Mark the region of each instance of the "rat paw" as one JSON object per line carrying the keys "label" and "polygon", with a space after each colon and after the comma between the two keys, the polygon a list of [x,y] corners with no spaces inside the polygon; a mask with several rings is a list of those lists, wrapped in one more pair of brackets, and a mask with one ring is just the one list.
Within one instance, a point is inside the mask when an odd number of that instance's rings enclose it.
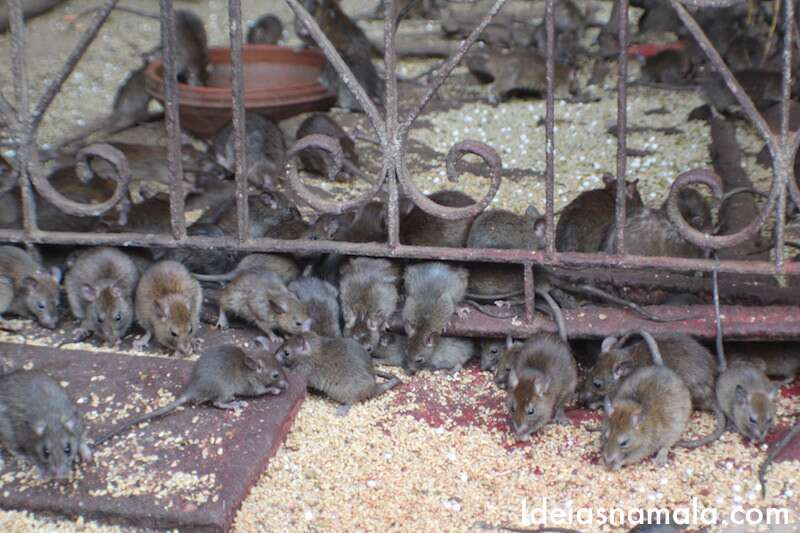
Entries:
{"label": "rat paw", "polygon": [[666,465],[668,461],[668,451],[665,447],[659,450],[654,459],[654,464],[657,466],[662,467]]}
{"label": "rat paw", "polygon": [[214,406],[220,409],[231,410],[239,411],[247,406],[249,404],[245,401],[239,400],[240,401],[222,402],[214,402]]}
{"label": "rat paw", "polygon": [[347,416],[350,410],[351,406],[352,405],[341,405],[337,408],[336,412],[336,416],[341,417]]}
{"label": "rat paw", "polygon": [[471,312],[471,308],[467,307],[459,308],[456,312],[457,316],[461,319],[465,319],[469,316]]}
{"label": "rat paw", "polygon": [[74,332],[73,338],[73,342],[80,342],[92,336],[92,332],[89,329],[81,327],[82,328],[77,328]]}
{"label": "rat paw", "polygon": [[570,421],[563,411],[560,411],[555,414],[554,420],[557,424],[562,425],[570,425],[571,423]]}

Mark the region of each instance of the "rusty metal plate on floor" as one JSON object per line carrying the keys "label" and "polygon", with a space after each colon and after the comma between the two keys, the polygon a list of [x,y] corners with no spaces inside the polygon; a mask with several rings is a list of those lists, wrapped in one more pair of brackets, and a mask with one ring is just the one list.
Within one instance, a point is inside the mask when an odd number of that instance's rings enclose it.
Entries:
{"label": "rusty metal plate on floor", "polygon": [[[0,508],[23,510],[74,517],[78,515],[112,523],[147,528],[177,528],[188,531],[224,531],[229,527],[241,503],[283,441],[305,395],[305,380],[297,375],[290,375],[288,390],[281,395],[249,400],[248,405],[238,412],[215,409],[207,406],[186,408],[119,437],[97,451],[93,464],[80,466],[69,480],[62,482],[42,482],[31,467],[9,459],[0,474]],[[136,357],[100,352],[78,351],[0,343],[0,354],[15,367],[42,369],[63,383],[84,415],[91,436],[114,426],[115,422],[154,406],[153,399],[160,398],[161,403],[179,394],[192,366],[191,361],[153,357]]]}

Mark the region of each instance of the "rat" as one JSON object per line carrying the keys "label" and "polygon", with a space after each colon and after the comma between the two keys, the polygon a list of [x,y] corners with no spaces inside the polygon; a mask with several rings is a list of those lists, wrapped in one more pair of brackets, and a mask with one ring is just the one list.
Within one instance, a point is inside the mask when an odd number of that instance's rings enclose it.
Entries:
{"label": "rat", "polygon": [[65,287],[70,307],[74,316],[82,322],[75,334],[76,339],[82,340],[95,332],[110,345],[117,344],[128,331],[134,319],[133,294],[139,279],[139,271],[133,261],[124,253],[114,248],[103,247],[84,251],[75,261],[65,277]]}
{"label": "rat", "polygon": [[495,371],[499,363],[504,351],[505,343],[504,339],[489,338],[479,340],[480,369],[484,371]]}
{"label": "rat", "polygon": [[[343,168],[347,174],[361,178],[369,182],[375,182],[357,167],[359,161],[354,141],[334,119],[323,113],[314,113],[305,119],[300,125],[296,133],[296,141],[309,135],[316,134],[326,135],[338,141],[344,154]],[[347,179],[347,175],[341,172],[338,176],[332,174],[333,166],[332,159],[325,151],[318,149],[305,149],[299,155],[301,167],[308,172],[325,177],[332,181],[342,181]]]}
{"label": "rat", "polygon": [[178,354],[189,355],[194,351],[196,341],[195,336],[199,327],[199,316],[203,300],[203,291],[198,281],[194,279],[184,266],[174,261],[163,261],[154,264],[142,275],[136,291],[135,307],[137,322],[145,330],[145,334],[134,342],[134,349],[141,350],[147,346],[153,336],[160,345],[173,350]]}
{"label": "rat", "polygon": [[229,327],[227,313],[230,312],[248,321],[256,324],[273,342],[278,340],[275,329],[294,334],[309,330],[312,322],[305,307],[295,295],[291,293],[279,276],[273,272],[261,272],[245,271],[238,275],[224,288],[219,301],[219,319],[216,326],[224,330]]}
{"label": "rat", "polygon": [[428,262],[407,266],[404,277],[406,299],[402,313],[405,332],[409,338],[409,347],[408,356],[410,361],[415,360],[418,354],[433,346],[436,340],[446,328],[459,303],[464,299],[468,283],[468,273],[467,269],[440,262]]}
{"label": "rat", "polygon": [[516,361],[517,356],[521,353],[519,349],[512,350],[511,348],[515,346],[514,340],[508,335],[505,340],[505,344],[504,349],[501,350],[499,359],[496,366],[494,382],[500,388],[504,390],[508,388],[508,378],[513,367]]}
{"label": "rat", "polygon": [[[680,213],[690,226],[699,231],[712,232],[714,227],[710,205],[703,195],[698,191],[692,188],[683,188],[678,193],[678,197],[677,202]],[[667,216],[668,202],[666,198],[660,207],[660,211]]]}
{"label": "rat", "polygon": [[[244,172],[249,182],[256,187],[273,192],[283,179],[287,148],[283,132],[275,122],[257,113],[248,113],[245,120],[245,141],[246,161],[247,167]],[[234,127],[232,122],[214,136],[212,144],[217,163],[233,174],[236,170]]]}
{"label": "rat", "polygon": [[236,267],[232,270],[226,273],[220,274],[199,274],[193,273],[193,276],[200,281],[211,282],[224,282],[229,281],[235,278],[240,274],[247,271],[254,272],[274,272],[283,282],[287,284],[298,278],[300,274],[300,270],[296,262],[289,257],[276,254],[253,253],[242,258]]}
{"label": "rat", "polygon": [[685,86],[689,78],[692,65],[689,55],[684,50],[673,50],[672,49],[662,51],[652,56],[646,58],[641,68],[641,76],[640,81],[646,84],[649,83],[661,84],[671,86]]}
{"label": "rat", "polygon": [[[380,110],[384,99],[384,85],[371,59],[372,45],[363,30],[349,17],[345,14],[336,0],[302,0],[303,6],[316,21],[322,31],[328,38],[372,101]],[[330,92],[336,94],[338,107],[354,111],[363,111],[361,106],[329,61],[320,79],[323,86]],[[295,17],[294,26],[296,35],[307,45],[316,46],[314,39],[299,18]]]}
{"label": "rat", "polygon": [[731,362],[728,368],[718,378],[716,388],[716,398],[727,419],[736,430],[750,440],[756,442],[763,442],[773,425],[776,411],[775,400],[779,391],[779,384],[772,384],[764,373],[764,369],[753,363],[741,361]]}
{"label": "rat", "polygon": [[[283,238],[279,236],[283,228],[290,227],[295,227],[299,224],[304,226],[301,213],[282,193],[274,192],[263,192],[257,195],[249,195],[248,201],[250,220],[250,238],[257,238],[268,237]],[[226,235],[236,235],[238,231],[238,216],[236,202],[232,199],[229,204],[224,210],[216,222]]]}
{"label": "rat", "polygon": [[661,337],[656,342],[648,339],[649,335],[645,332],[639,332],[646,340],[625,345],[632,333],[619,339],[610,336],[603,340],[600,353],[595,364],[587,373],[580,395],[581,401],[591,407],[597,407],[605,396],[612,395],[620,383],[638,368],[659,363],[655,358],[657,351],[663,364],[677,373],[687,386],[694,406],[700,410],[714,411],[714,385],[716,374],[716,362],[714,356],[702,345],[688,335],[674,334]]}
{"label": "rat", "polygon": [[750,361],[762,367],[767,376],[781,380],[790,381],[794,379],[800,371],[800,356],[797,342],[732,342],[725,344],[725,349],[731,362],[742,361]]}
{"label": "rat", "polygon": [[3,314],[8,313],[25,317],[33,316],[42,327],[53,330],[58,322],[59,317],[61,270],[56,267],[46,271],[39,261],[23,250],[13,246],[0,246],[0,326],[7,329],[15,329],[3,319]]}
{"label": "rat", "polygon": [[639,462],[655,454],[655,463],[659,466],[666,464],[669,449],[677,443],[688,422],[691,411],[691,399],[689,391],[681,378],[668,367],[651,365],[637,369],[624,380],[611,397],[607,396],[604,401],[604,419],[602,437],[602,455],[605,465],[612,470],[618,470],[623,466]]}
{"label": "rat", "polygon": [[204,86],[208,80],[208,69],[209,65],[208,42],[204,24],[201,18],[191,10],[179,9],[174,11],[176,47],[175,52],[177,76],[178,82],[196,86]]}
{"label": "rat", "polygon": [[265,14],[256,19],[249,27],[246,38],[247,44],[261,44],[274,45],[278,43],[282,37],[283,33],[283,25],[280,19],[274,15],[270,14]]}
{"label": "rat", "polygon": [[[465,246],[474,217],[469,217],[457,220],[446,220],[427,213],[415,205],[401,221],[401,243],[418,246],[452,247],[461,248]],[[429,199],[435,203],[449,207],[464,207],[472,205],[476,202],[469,196],[459,191],[453,190],[443,190],[428,195]]]}
{"label": "rat", "polygon": [[[331,399],[343,405],[338,414],[346,414],[351,405],[376,397],[402,383],[394,375],[374,369],[371,358],[360,344],[351,339],[341,337],[335,338],[322,337],[313,332],[305,332],[289,338],[278,350],[276,356],[282,364],[305,375],[309,388],[320,392]],[[385,383],[377,384],[376,376],[386,379]]]}
{"label": "rat", "polygon": [[[137,425],[163,416],[186,404],[200,404],[209,403],[220,409],[235,409],[243,407],[244,402],[236,401],[235,397],[257,397],[269,394],[278,395],[288,387],[286,375],[275,357],[268,352],[249,353],[234,344],[223,344],[211,347],[204,351],[193,365],[189,381],[178,398],[165,406],[134,417],[95,439],[94,446],[96,447]],[[264,346],[263,341],[258,342]]]}
{"label": "rat", "polygon": [[0,444],[16,458],[27,459],[35,465],[43,478],[65,479],[70,475],[73,465],[80,460],[87,462],[92,461],[92,454],[86,439],[83,421],[73,402],[60,384],[44,372],[33,370],[17,370],[0,377]]}
{"label": "rat", "polygon": [[509,350],[519,352],[513,356],[514,363],[508,376],[507,406],[509,410],[511,425],[517,440],[527,440],[546,424],[552,421],[559,423],[568,423],[564,410],[565,405],[572,400],[577,382],[577,366],[568,344],[558,336],[547,334],[540,334],[528,339],[523,343],[512,346]]}
{"label": "rat", "polygon": [[[663,211],[643,207],[628,213],[624,231],[626,253],[631,255],[694,258],[703,258],[703,250],[685,239]],[[616,224],[612,223],[609,227],[602,246],[601,251],[611,254],[615,252],[616,238]]]}
{"label": "rat", "polygon": [[341,337],[341,331],[339,317],[339,292],[332,284],[314,277],[303,277],[288,284],[288,288],[305,307],[311,320],[311,330],[324,337]]}
{"label": "rat", "polygon": [[344,335],[355,339],[369,352],[376,347],[384,331],[388,329],[389,323],[398,307],[399,297],[398,287],[401,273],[398,265],[386,259],[360,258],[351,258],[340,269],[340,290],[341,306],[344,323]]}
{"label": "rat", "polygon": [[[607,174],[603,176],[604,188],[588,190],[581,193],[570,202],[562,211],[556,227],[556,249],[560,252],[572,252],[595,253],[600,251],[604,238],[609,228],[614,223],[617,180],[612,176]],[[628,210],[635,209],[643,205],[638,189],[638,180],[626,181],[626,206]]]}
{"label": "rat", "polygon": [[[165,260],[172,260],[182,264],[193,273],[208,274],[234,267],[236,254],[232,251],[221,248],[200,249],[180,248],[153,249],[153,259],[158,261]],[[217,224],[204,223],[196,223],[187,228],[187,235],[218,238],[226,236],[223,231]]]}
{"label": "rat", "polygon": [[426,345],[415,354],[414,358],[407,357],[405,366],[409,374],[413,374],[421,368],[429,368],[435,370],[447,370],[453,373],[460,371],[463,367],[475,354],[475,346],[471,339],[455,337],[437,337],[433,346]]}
{"label": "rat", "polygon": [[375,361],[384,365],[401,367],[405,365],[408,342],[407,336],[387,331],[381,334],[380,339],[376,347],[371,350],[367,350]]}

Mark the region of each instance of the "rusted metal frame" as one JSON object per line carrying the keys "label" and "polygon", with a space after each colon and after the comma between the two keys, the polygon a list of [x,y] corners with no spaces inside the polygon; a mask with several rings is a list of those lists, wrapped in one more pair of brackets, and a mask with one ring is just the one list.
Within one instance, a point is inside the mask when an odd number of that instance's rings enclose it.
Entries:
{"label": "rusted metal frame", "polygon": [[37,130],[47,110],[65,82],[70,76],[88,48],[93,42],[119,0],[106,0],[105,6],[99,8],[98,12],[89,28],[82,34],[76,46],[70,54],[58,75],[49,83],[39,101],[33,114],[31,128],[34,135]]}
{"label": "rusted metal frame", "polygon": [[250,238],[250,225],[248,195],[249,186],[247,172],[247,155],[245,147],[246,135],[245,123],[246,119],[244,104],[244,83],[242,59],[243,39],[241,5],[240,0],[229,0],[228,7],[229,31],[231,62],[232,68],[231,73],[232,105],[233,111],[232,115],[234,140],[237,219],[237,234],[239,241],[243,242]]}
{"label": "rusted metal frame", "polygon": [[300,20],[309,32],[326,57],[350,90],[365,112],[383,148],[387,145],[386,125],[375,104],[367,94],[365,90],[357,80],[351,70],[330,41],[320,28],[315,20],[301,4],[298,0],[286,0],[289,7]]}
{"label": "rusted metal frame", "polygon": [[168,166],[172,180],[170,190],[170,214],[172,235],[174,239],[180,241],[186,238],[185,203],[183,180],[181,132],[180,127],[177,79],[175,23],[172,0],[160,0],[162,48],[164,64],[165,99],[164,104],[168,154]]}
{"label": "rusted metal frame", "polygon": [[680,0],[682,4],[694,7],[705,7],[716,8],[729,7],[745,3],[748,0]]}
{"label": "rusted metal frame", "polygon": [[0,115],[2,115],[2,120],[6,122],[13,134],[16,135],[15,131],[19,128],[17,117],[17,112],[13,105],[8,101],[4,95],[0,92]]}
{"label": "rusted metal frame", "polygon": [[396,33],[399,22],[396,18],[394,0],[384,0],[384,58],[387,143],[383,151],[382,177],[386,182],[388,191],[387,208],[387,242],[390,247],[396,247],[399,243],[399,205],[398,174],[397,169],[399,160],[405,157],[404,148],[405,139],[400,138],[398,113],[399,97],[398,92],[396,66],[397,62],[396,49]]}
{"label": "rusted metal frame", "polygon": [[525,314],[526,322],[531,323],[534,321],[535,315],[535,280],[532,263],[524,263],[523,267],[524,285],[525,309]]}
{"label": "rusted metal frame", "polygon": [[615,253],[619,255],[625,255],[625,247],[626,203],[627,188],[626,183],[627,152],[626,148],[627,136],[627,86],[628,56],[627,52],[629,23],[628,19],[629,11],[629,0],[617,0],[619,8],[618,33],[619,48],[618,69],[617,136],[617,183],[615,203],[615,228],[616,234]]}
{"label": "rusted metal frame", "polygon": [[35,149],[31,128],[30,115],[30,101],[29,82],[27,70],[26,49],[26,26],[24,20],[22,6],[22,0],[8,0],[10,18],[12,65],[18,127],[17,134],[19,145],[14,163],[18,176],[18,181],[21,193],[24,234],[25,238],[32,236],[37,230],[35,201],[31,184],[31,169],[30,162]]}
{"label": "rusted metal frame", "polygon": [[554,200],[555,152],[555,137],[554,133],[555,111],[554,101],[555,85],[555,18],[554,0],[545,0],[546,57],[546,97],[545,130],[546,134],[545,155],[546,166],[545,173],[546,182],[545,213],[545,250],[550,256],[556,252],[555,241]]}

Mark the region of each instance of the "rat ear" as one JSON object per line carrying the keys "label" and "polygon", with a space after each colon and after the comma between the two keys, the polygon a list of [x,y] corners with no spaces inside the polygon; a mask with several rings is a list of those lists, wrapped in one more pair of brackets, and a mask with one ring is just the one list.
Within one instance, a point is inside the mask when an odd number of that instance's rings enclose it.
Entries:
{"label": "rat ear", "polygon": [[607,186],[608,186],[616,184],[616,178],[612,175],[608,173],[604,173],[602,177],[603,183]]}
{"label": "rat ear", "polygon": [[73,413],[67,420],[63,421],[64,428],[68,430],[70,433],[74,433],[76,428],[78,424],[78,417],[77,413]]}
{"label": "rat ear", "polygon": [[306,354],[311,352],[311,346],[309,341],[307,337],[303,337],[303,339],[301,347],[301,351]]}
{"label": "rat ear", "polygon": [[56,284],[60,284],[63,276],[62,272],[60,268],[53,266],[50,270],[50,274],[52,278]]}
{"label": "rat ear", "polygon": [[246,367],[251,370],[255,371],[259,370],[261,365],[259,363],[256,359],[249,355],[245,355],[243,362]]}
{"label": "rat ear", "polygon": [[634,180],[626,181],[626,193],[628,200],[636,197],[638,190],[638,179]]}
{"label": "rat ear", "polygon": [[434,334],[430,334],[425,337],[424,343],[426,347],[433,347],[434,345]]}
{"label": "rat ear", "polygon": [[535,220],[533,230],[535,237],[541,241],[544,241],[545,237],[546,229],[546,218],[541,216]]}
{"label": "rat ear", "polygon": [[388,346],[390,343],[390,338],[386,335],[381,335],[379,340],[379,344],[384,347]]}
{"label": "rat ear", "polygon": [[534,385],[535,391],[538,396],[542,396],[548,392],[552,383],[552,379],[550,375],[546,375],[536,379]]}
{"label": "rat ear", "polygon": [[774,400],[777,396],[779,392],[781,387],[781,383],[780,382],[777,382],[773,383],[768,395],[769,400]]}
{"label": "rat ear", "polygon": [[266,337],[262,336],[257,336],[254,340],[261,348],[268,351],[269,349],[269,341]]}
{"label": "rat ear", "polygon": [[116,298],[121,298],[123,294],[123,292],[120,281],[118,281],[111,286],[110,289],[111,294]]}
{"label": "rat ear", "polygon": [[279,314],[283,314],[287,313],[289,308],[288,301],[284,298],[279,298],[270,300],[270,305],[273,311]]}
{"label": "rat ear", "polygon": [[157,318],[165,322],[167,318],[167,308],[165,304],[162,300],[155,300],[153,305],[154,307],[154,312]]}
{"label": "rat ear", "polygon": [[81,288],[81,294],[83,298],[87,301],[92,302],[97,298],[97,292],[95,288],[88,284],[84,284]]}
{"label": "rat ear", "polygon": [[741,385],[737,385],[735,391],[735,396],[736,402],[740,405],[746,405],[749,399],[748,396],[749,396],[745,388]]}
{"label": "rat ear", "polygon": [[515,389],[516,387],[519,383],[519,379],[516,373],[515,369],[512,368],[509,373],[508,380],[508,384],[510,389]]}
{"label": "rat ear", "polygon": [[613,374],[616,380],[626,377],[632,372],[633,368],[633,362],[629,360],[621,361],[614,365],[613,370]]}
{"label": "rat ear", "polygon": [[640,406],[634,409],[631,414],[631,422],[634,427],[638,427],[643,420],[643,412]]}
{"label": "rat ear", "polygon": [[506,349],[510,349],[513,346],[514,342],[513,338],[509,335],[507,335],[506,338],[505,345]]}
{"label": "rat ear", "polygon": [[28,276],[22,280],[22,286],[25,290],[30,291],[34,291],[39,287],[39,283],[34,277]]}
{"label": "rat ear", "polygon": [[604,410],[606,416],[610,416],[613,412],[614,408],[609,396],[607,394],[604,398],[603,404]]}
{"label": "rat ear", "polygon": [[38,420],[33,424],[32,429],[35,434],[39,437],[43,436],[46,430],[47,424],[45,420]]}
{"label": "rat ear", "polygon": [[412,200],[408,198],[402,198],[399,202],[399,210],[401,216],[405,216],[409,215],[415,206]]}
{"label": "rat ear", "polygon": [[601,353],[609,351],[618,341],[617,337],[611,336],[607,336],[609,337],[604,338],[601,344]]}
{"label": "rat ear", "polygon": [[539,212],[534,205],[529,205],[526,209],[525,213],[525,217],[528,218],[536,218],[540,216]]}
{"label": "rat ear", "polygon": [[374,332],[378,330],[381,324],[381,320],[379,316],[375,316],[377,317],[371,317],[367,318],[366,323],[367,329]]}

